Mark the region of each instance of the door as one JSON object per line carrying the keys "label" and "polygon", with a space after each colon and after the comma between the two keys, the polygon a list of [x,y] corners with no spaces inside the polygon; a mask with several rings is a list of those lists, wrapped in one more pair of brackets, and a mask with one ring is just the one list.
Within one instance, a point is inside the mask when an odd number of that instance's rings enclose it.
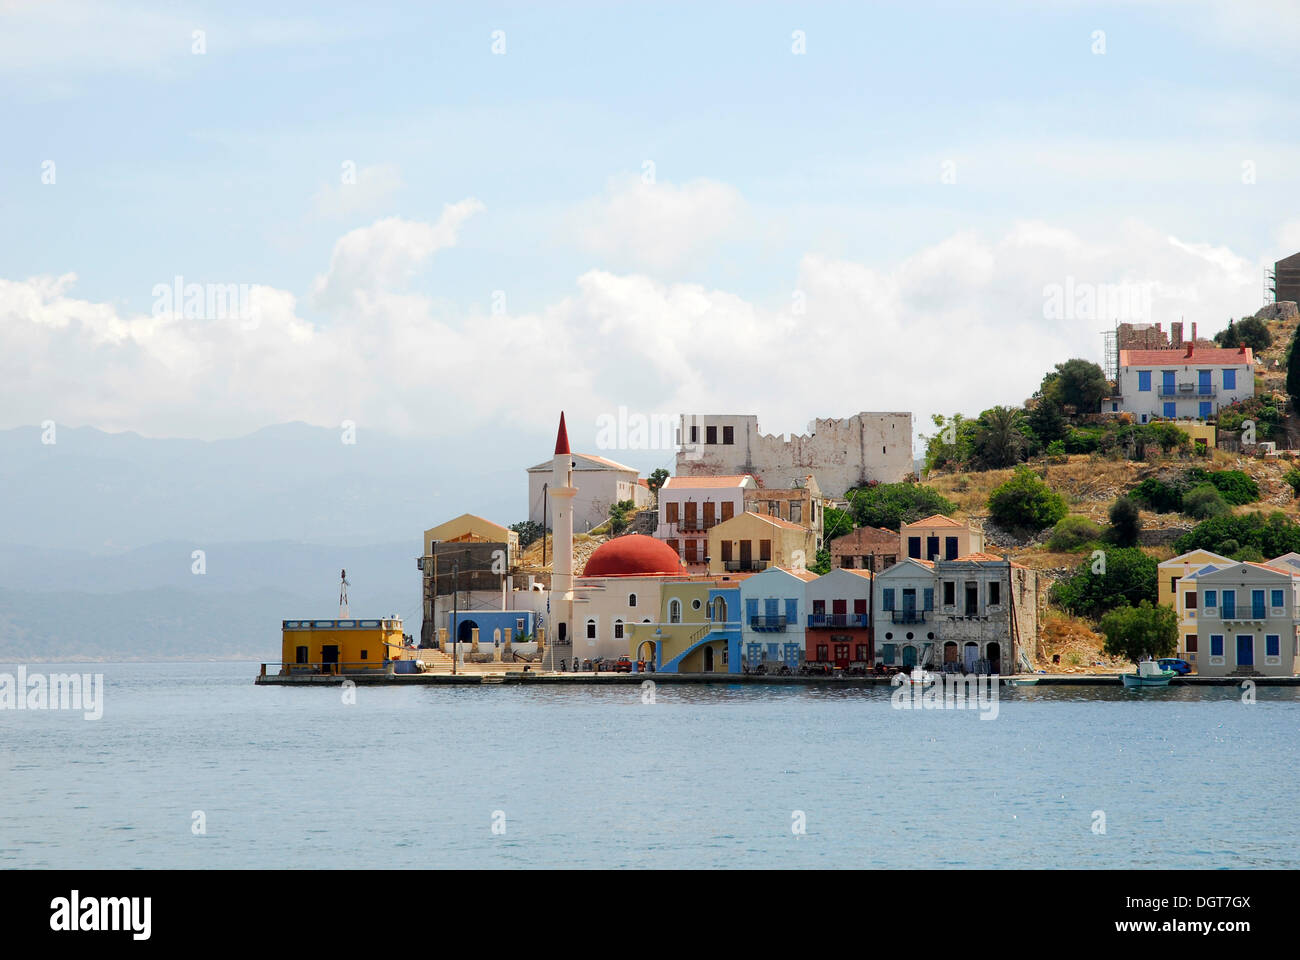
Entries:
{"label": "door", "polygon": [[685,505],[685,518],[683,526],[686,529],[696,529],[697,509],[697,504],[693,501],[688,501]]}
{"label": "door", "polygon": [[908,588],[903,590],[902,597],[903,610],[905,617],[904,621],[909,623],[914,622],[916,610],[916,593],[915,589]]}
{"label": "door", "polygon": [[711,645],[704,648],[704,671],[711,673],[714,669],[714,651]]}
{"label": "door", "polygon": [[752,540],[740,540],[740,570],[745,571],[750,569],[752,565]]}
{"label": "door", "polygon": [[915,666],[917,654],[915,646],[909,645],[903,646],[902,657],[902,664],[904,668],[910,668]]}
{"label": "door", "polygon": [[964,651],[964,663],[966,672],[971,673],[975,672],[975,668],[979,658],[978,644],[969,641],[965,646]]}
{"label": "door", "polygon": [[1253,651],[1254,635],[1237,635],[1237,659],[1236,661],[1238,666],[1253,666]]}
{"label": "door", "polygon": [[959,651],[957,642],[949,641],[944,644],[944,652],[943,659],[945,664],[957,664],[959,661]]}
{"label": "door", "polygon": [[730,501],[723,501],[721,509],[721,519],[725,521],[732,518],[734,515],[734,503]]}
{"label": "door", "polygon": [[1211,394],[1212,390],[1212,386],[1211,377],[1212,371],[1208,370],[1198,370],[1198,391],[1200,395],[1207,396]]}
{"label": "door", "polygon": [[715,522],[715,514],[716,504],[712,501],[706,501],[703,506],[704,518],[704,524],[706,529],[712,527]]}
{"label": "door", "polygon": [[333,673],[338,663],[338,657],[339,649],[337,645],[322,646],[321,656],[322,662],[322,672],[329,673]]}
{"label": "door", "polygon": [[834,660],[836,668],[845,669],[849,666],[850,658],[849,654],[850,648],[850,643],[834,643]]}

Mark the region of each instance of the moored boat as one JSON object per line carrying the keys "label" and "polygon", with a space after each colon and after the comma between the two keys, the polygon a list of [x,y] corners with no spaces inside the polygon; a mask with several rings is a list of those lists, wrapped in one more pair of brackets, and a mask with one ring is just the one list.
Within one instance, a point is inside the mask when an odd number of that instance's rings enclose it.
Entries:
{"label": "moored boat", "polygon": [[1174,671],[1162,669],[1157,662],[1152,660],[1143,660],[1137,664],[1136,672],[1121,675],[1125,687],[1130,688],[1155,687],[1167,687],[1171,679],[1176,675]]}

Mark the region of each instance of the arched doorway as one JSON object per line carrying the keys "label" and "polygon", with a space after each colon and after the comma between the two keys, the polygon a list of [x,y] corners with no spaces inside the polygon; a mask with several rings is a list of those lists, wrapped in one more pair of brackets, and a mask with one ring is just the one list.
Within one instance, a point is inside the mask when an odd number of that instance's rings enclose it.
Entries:
{"label": "arched doorway", "polygon": [[704,672],[709,673],[714,672],[714,648],[710,645],[704,646]]}
{"label": "arched doorway", "polygon": [[902,664],[904,668],[910,668],[915,666],[917,661],[917,651],[914,645],[908,644],[903,647],[902,656]]}
{"label": "arched doorway", "polygon": [[472,631],[478,627],[477,623],[472,620],[462,620],[458,622],[457,635],[457,641],[460,643],[468,643],[472,642]]}
{"label": "arched doorway", "polygon": [[979,649],[977,643],[972,641],[966,643],[964,649],[964,668],[967,673],[974,673],[977,661],[979,660]]}
{"label": "arched doorway", "polygon": [[954,641],[948,641],[944,643],[943,661],[945,665],[950,664],[958,664],[960,659],[958,644]]}
{"label": "arched doorway", "polygon": [[636,659],[651,664],[655,664],[656,660],[655,655],[656,645],[654,641],[646,640],[637,645]]}
{"label": "arched doorway", "polygon": [[725,600],[721,597],[717,597],[714,602],[713,620],[716,622],[726,622],[727,614],[727,606]]}
{"label": "arched doorway", "polygon": [[989,660],[990,668],[991,674],[1000,674],[1000,645],[996,642],[989,642],[986,647],[985,659]]}

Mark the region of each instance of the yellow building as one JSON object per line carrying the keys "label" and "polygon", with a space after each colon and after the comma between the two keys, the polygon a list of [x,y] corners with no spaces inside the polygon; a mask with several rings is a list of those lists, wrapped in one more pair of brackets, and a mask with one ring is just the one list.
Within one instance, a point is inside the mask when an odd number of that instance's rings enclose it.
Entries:
{"label": "yellow building", "polygon": [[740,572],[757,572],[772,566],[803,568],[816,562],[817,533],[808,527],[776,517],[747,511],[712,527],[708,534],[708,571],[710,575]]}
{"label": "yellow building", "polygon": [[466,513],[423,532],[423,555],[430,555],[433,551],[433,544],[468,543],[504,543],[508,545],[510,554],[507,560],[507,567],[518,553],[518,534],[498,524],[472,514]]}
{"label": "yellow building", "polygon": [[380,619],[290,620],[282,621],[282,673],[312,673],[335,674],[360,673],[386,670],[389,661],[414,660],[415,651],[404,647],[401,618]]}
{"label": "yellow building", "polygon": [[1199,572],[1233,564],[1233,560],[1204,549],[1196,549],[1162,562],[1158,566],[1158,603],[1173,607],[1178,618],[1178,646],[1176,656],[1189,662],[1194,668],[1198,665],[1199,641],[1197,600],[1198,596],[1196,576]]}
{"label": "yellow building", "polygon": [[739,672],[740,615],[740,583],[745,577],[735,576],[667,578],[663,581],[658,622],[628,623],[625,628],[630,656],[658,672],[709,673]]}
{"label": "yellow building", "polygon": [[928,561],[941,560],[954,560],[971,554],[984,552],[983,530],[973,526],[968,522],[962,523],[937,514],[901,526],[899,537],[899,556]]}

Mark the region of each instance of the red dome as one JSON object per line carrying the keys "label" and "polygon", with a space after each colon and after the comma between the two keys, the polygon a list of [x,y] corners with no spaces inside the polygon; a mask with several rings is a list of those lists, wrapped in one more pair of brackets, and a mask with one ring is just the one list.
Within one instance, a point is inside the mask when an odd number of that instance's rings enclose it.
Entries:
{"label": "red dome", "polygon": [[616,538],[601,545],[590,555],[582,576],[591,577],[669,575],[681,575],[686,573],[676,552],[665,543],[650,536],[635,534]]}

